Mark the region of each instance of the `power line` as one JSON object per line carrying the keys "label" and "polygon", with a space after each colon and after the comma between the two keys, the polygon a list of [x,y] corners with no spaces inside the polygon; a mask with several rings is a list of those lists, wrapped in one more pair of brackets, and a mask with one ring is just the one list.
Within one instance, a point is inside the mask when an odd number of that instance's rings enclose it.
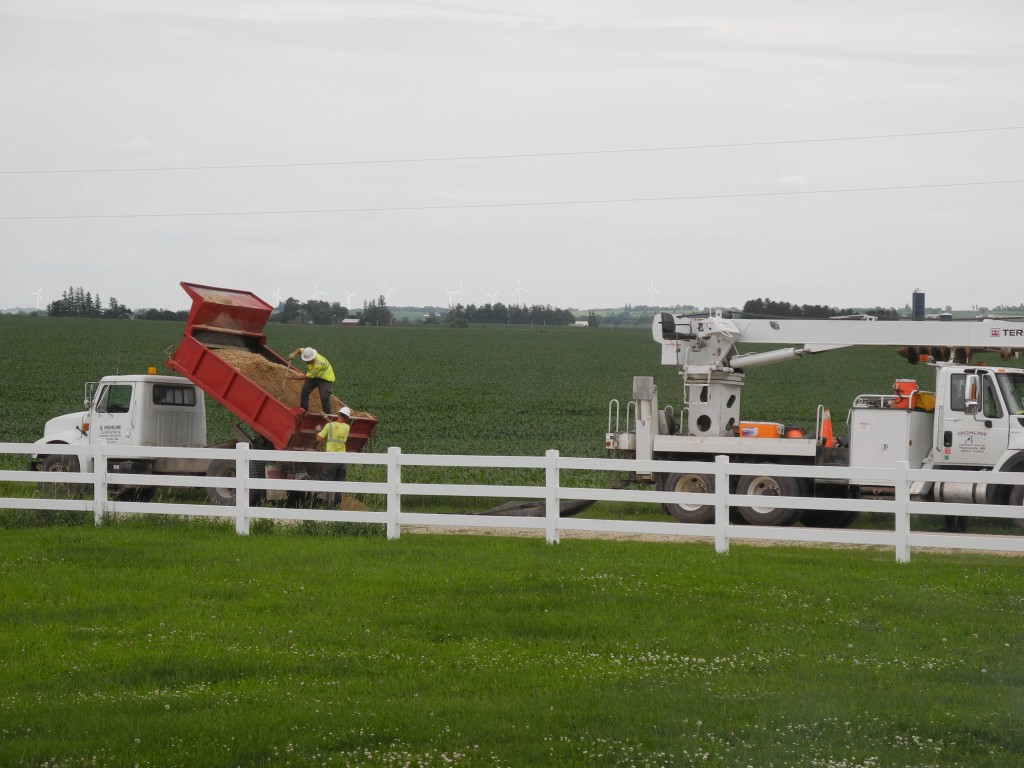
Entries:
{"label": "power line", "polygon": [[168,172],[219,170],[269,169],[416,163],[434,163],[460,161],[500,160],[664,152],[772,146],[922,137],[1023,130],[1024,126],[1006,126],[1002,127],[836,137],[691,145],[532,153],[452,156],[311,162],[305,163],[281,163],[123,168],[17,170],[0,170],[0,175],[21,175]]}
{"label": "power line", "polygon": [[43,215],[0,216],[0,221],[156,218],[249,216],[267,216],[274,215],[405,212],[471,209],[517,208],[552,206],[571,206],[634,203],[795,196],[858,193],[1004,185],[1024,183],[1024,179],[869,187],[715,194],[557,201],[534,201],[503,203],[478,203],[408,206],[275,210],[117,214]]}

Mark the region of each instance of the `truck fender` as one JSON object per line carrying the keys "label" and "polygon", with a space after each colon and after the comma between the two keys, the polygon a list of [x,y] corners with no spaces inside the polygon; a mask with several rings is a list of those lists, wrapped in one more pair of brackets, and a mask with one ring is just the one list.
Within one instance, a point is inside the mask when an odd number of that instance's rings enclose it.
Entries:
{"label": "truck fender", "polygon": [[[994,472],[1024,472],[1024,451],[1006,451],[993,468]],[[1009,504],[1010,495],[1014,490],[1014,486],[990,484],[986,500],[992,504]]]}
{"label": "truck fender", "polygon": [[82,443],[88,443],[88,439],[77,429],[64,429],[57,432],[52,432],[34,443],[42,445],[48,444],[59,444],[76,445]]}
{"label": "truck fender", "polygon": [[1006,451],[993,468],[993,471],[1000,472],[1007,472],[1024,471],[1024,451]]}
{"label": "truck fender", "polygon": [[[75,440],[51,439],[47,439],[44,441],[36,441],[36,445],[46,445],[50,446],[59,445],[72,445],[85,441],[81,439]],[[88,455],[81,455],[77,457],[80,465],[80,471],[85,472],[92,472],[94,464],[92,457]],[[33,453],[30,458],[30,466],[32,470],[39,470],[45,460],[45,456],[50,454]]]}

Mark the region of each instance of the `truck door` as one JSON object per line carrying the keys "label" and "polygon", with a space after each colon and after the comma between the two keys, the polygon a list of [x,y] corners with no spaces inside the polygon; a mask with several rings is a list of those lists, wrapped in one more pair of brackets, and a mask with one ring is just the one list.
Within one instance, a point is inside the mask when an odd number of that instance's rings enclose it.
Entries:
{"label": "truck door", "polygon": [[130,444],[132,432],[132,408],[133,384],[106,384],[100,389],[94,402],[90,432],[93,441],[109,444]]}
{"label": "truck door", "polygon": [[992,375],[986,372],[980,372],[979,408],[975,414],[966,413],[966,387],[967,375],[963,373],[951,373],[940,434],[943,463],[968,466],[993,467],[1006,450],[1009,438],[1009,428],[1008,415]]}

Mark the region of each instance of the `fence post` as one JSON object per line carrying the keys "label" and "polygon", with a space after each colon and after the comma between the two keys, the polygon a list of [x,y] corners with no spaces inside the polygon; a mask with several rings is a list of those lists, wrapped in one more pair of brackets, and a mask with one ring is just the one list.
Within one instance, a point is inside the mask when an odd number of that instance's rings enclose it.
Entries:
{"label": "fence post", "polygon": [[729,550],[728,530],[729,518],[728,496],[729,484],[729,457],[725,455],[717,455],[714,466],[715,525],[715,549],[718,554],[727,554]]}
{"label": "fence post", "polygon": [[910,527],[908,469],[909,463],[905,461],[900,461],[895,464],[895,495],[894,499],[895,509],[896,559],[898,563],[908,563],[910,559],[910,550],[909,541]]}
{"label": "fence post", "polygon": [[[106,512],[107,490],[106,476],[107,472],[107,463],[105,445],[102,441],[92,445],[93,452],[94,498],[93,503],[94,525],[98,526],[102,524]],[[78,463],[81,463],[81,455]]]}
{"label": "fence post", "polygon": [[559,489],[560,475],[558,462],[559,453],[556,449],[546,450],[545,484],[546,540],[548,544],[559,544],[559,530],[558,525],[560,517]]}
{"label": "fence post", "polygon": [[386,527],[388,539],[398,539],[400,535],[399,517],[401,505],[400,501],[401,465],[401,449],[397,447],[390,447],[388,451],[386,507],[388,514],[388,520]]}
{"label": "fence post", "polygon": [[249,457],[248,453],[249,445],[244,442],[236,443],[236,526],[236,533],[240,535],[248,535],[250,531],[249,510]]}

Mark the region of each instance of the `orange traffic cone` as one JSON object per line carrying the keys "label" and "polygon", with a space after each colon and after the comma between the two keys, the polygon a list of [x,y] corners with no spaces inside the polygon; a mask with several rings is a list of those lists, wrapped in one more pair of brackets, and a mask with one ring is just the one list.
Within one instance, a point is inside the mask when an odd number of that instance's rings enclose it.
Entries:
{"label": "orange traffic cone", "polygon": [[823,412],[820,437],[822,444],[826,447],[834,447],[836,444],[832,428],[830,409],[824,407]]}

